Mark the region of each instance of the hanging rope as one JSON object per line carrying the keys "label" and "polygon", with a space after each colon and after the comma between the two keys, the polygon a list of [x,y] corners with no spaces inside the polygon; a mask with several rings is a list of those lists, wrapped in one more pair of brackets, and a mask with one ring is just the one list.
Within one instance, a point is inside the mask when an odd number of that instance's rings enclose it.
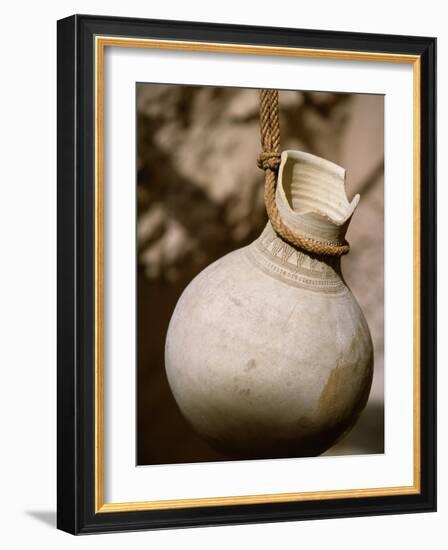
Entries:
{"label": "hanging rope", "polygon": [[278,90],[262,89],[260,97],[260,127],[262,151],[259,156],[257,162],[258,167],[265,171],[265,183],[264,196],[267,213],[272,226],[276,233],[284,240],[290,244],[307,252],[318,255],[340,256],[348,253],[350,248],[348,243],[341,245],[336,245],[329,243],[324,243],[298,234],[283,223],[276,205],[275,196],[277,181],[277,175],[280,163],[280,132]]}

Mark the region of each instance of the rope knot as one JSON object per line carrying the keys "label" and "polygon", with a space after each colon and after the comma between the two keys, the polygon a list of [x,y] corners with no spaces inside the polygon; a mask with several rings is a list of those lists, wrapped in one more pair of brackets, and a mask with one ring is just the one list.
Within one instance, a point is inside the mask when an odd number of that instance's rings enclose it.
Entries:
{"label": "rope knot", "polygon": [[269,152],[263,152],[259,154],[257,161],[257,166],[261,169],[265,170],[277,171],[279,167],[280,163],[280,159],[281,157],[280,153],[271,151]]}

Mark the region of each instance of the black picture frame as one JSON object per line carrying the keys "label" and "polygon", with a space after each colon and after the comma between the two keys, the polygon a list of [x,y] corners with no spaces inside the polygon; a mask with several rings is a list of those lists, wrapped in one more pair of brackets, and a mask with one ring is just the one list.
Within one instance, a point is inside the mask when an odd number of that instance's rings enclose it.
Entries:
{"label": "black picture frame", "polygon": [[[436,506],[436,138],[436,39],[432,38],[201,23],[76,15],[58,21],[58,107],[58,204],[58,357],[57,412],[58,457],[57,527],[72,534],[313,519],[436,511]],[[421,367],[420,450],[421,464],[420,493],[414,494],[344,498],[338,499],[150,510],[120,511],[98,513],[95,509],[95,462],[94,289],[95,174],[94,111],[94,40],[97,35],[235,44],[414,55],[420,58],[421,83],[420,92],[420,162],[421,272],[420,355]]]}

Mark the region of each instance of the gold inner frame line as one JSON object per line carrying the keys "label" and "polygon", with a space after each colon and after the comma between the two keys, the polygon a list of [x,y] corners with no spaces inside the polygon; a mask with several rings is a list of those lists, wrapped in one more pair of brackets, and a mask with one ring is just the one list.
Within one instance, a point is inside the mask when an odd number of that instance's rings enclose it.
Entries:
{"label": "gold inner frame line", "polygon": [[[420,212],[420,159],[421,151],[420,138],[421,110],[420,91],[421,83],[420,56],[396,54],[284,47],[280,47],[186,41],[127,38],[111,36],[96,36],[94,45],[95,63],[95,230],[95,275],[94,279],[95,291],[95,337],[94,341],[95,399],[95,461],[94,465],[95,489],[95,513],[121,512],[232,505],[307,501],[416,494],[420,494],[421,466],[420,447],[421,437],[420,414],[420,267],[420,231],[421,227]],[[172,500],[162,500],[135,502],[109,503],[104,502],[104,56],[106,47],[138,48],[216,53],[294,57],[336,60],[364,61],[413,64],[413,238],[414,242],[413,253],[414,342],[413,357],[413,457],[414,461],[413,476],[413,485],[409,486],[354,489],[215,497],[206,497]]]}

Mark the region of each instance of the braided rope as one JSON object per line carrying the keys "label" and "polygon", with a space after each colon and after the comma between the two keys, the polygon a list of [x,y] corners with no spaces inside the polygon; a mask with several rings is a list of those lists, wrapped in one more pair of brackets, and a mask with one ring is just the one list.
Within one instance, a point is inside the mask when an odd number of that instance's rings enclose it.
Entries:
{"label": "braided rope", "polygon": [[282,221],[275,200],[275,196],[277,181],[277,175],[280,163],[280,134],[279,113],[278,90],[262,89],[260,96],[260,128],[262,151],[257,160],[257,166],[265,171],[265,180],[264,197],[267,213],[272,226],[276,233],[284,240],[290,244],[307,252],[318,255],[340,256],[348,253],[350,248],[346,241],[342,246],[323,242],[297,234]]}

